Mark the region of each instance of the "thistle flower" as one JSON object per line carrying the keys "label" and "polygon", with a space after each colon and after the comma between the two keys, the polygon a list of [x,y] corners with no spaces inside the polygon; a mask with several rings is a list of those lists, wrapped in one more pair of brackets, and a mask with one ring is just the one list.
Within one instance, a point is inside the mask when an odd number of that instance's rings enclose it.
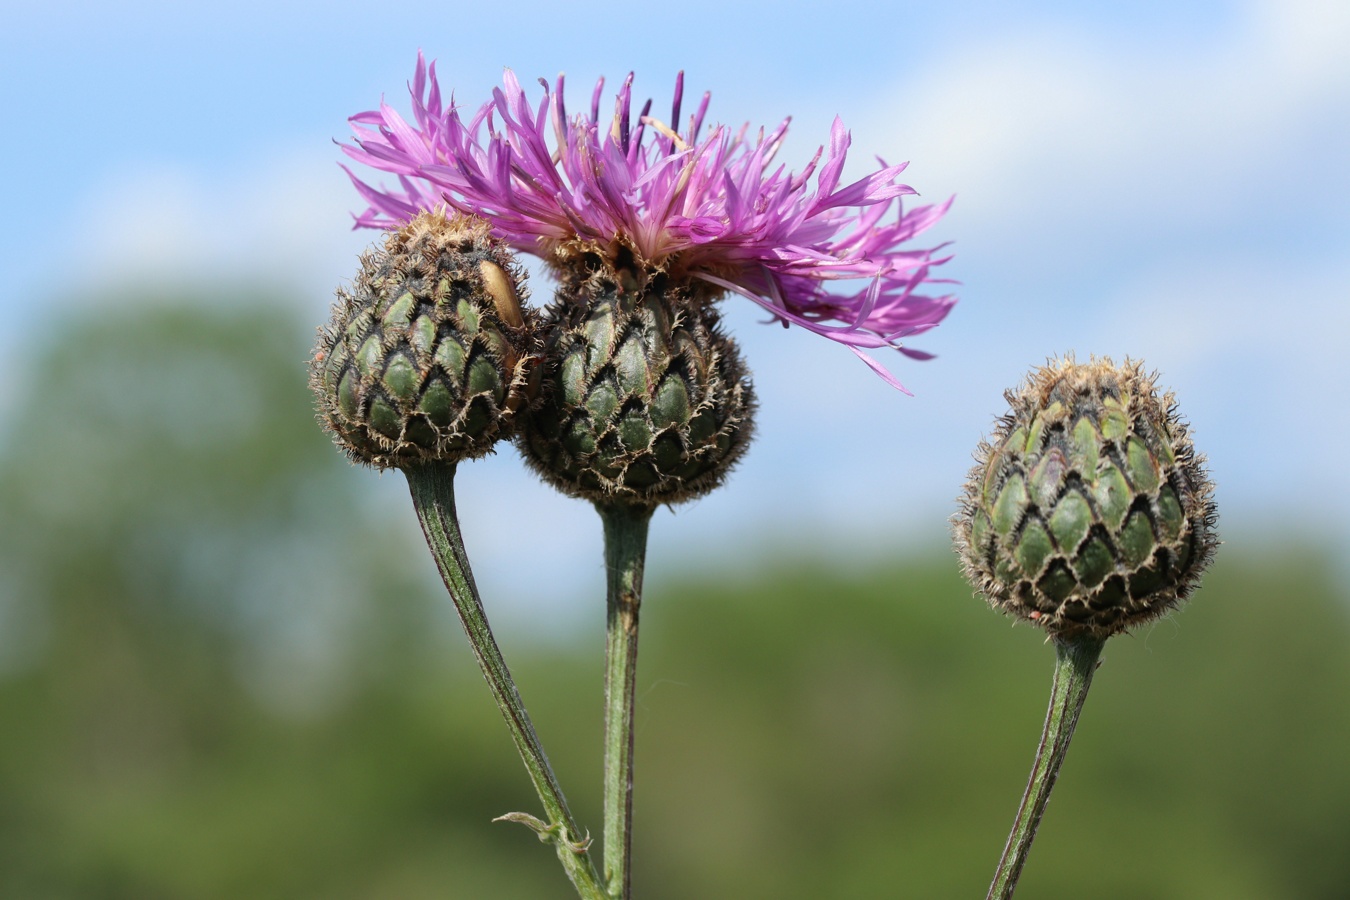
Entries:
{"label": "thistle flower", "polygon": [[[423,211],[446,207],[487,222],[494,240],[545,260],[560,284],[553,304],[543,312],[539,397],[523,414],[517,436],[527,462],[553,486],[594,503],[604,523],[607,573],[604,865],[606,896],[631,897],[631,791],[638,617],[648,525],[655,506],[690,499],[718,486],[749,444],[755,399],[738,347],[721,329],[714,302],[730,291],[755,301],[785,326],[795,324],[845,345],[896,388],[900,382],[862,351],[889,346],[919,360],[929,356],[899,344],[939,324],[955,300],[921,293],[944,258],[937,250],[901,248],[942,216],[949,203],[904,209],[901,198],[916,192],[898,180],[905,165],[887,166],[841,188],[850,135],[836,118],[829,141],[799,174],[774,163],[789,122],[769,132],[704,126],[708,94],[682,128],[683,75],[677,77],[669,120],[652,117],[650,101],[633,117],[631,73],[618,92],[613,118],[600,119],[601,79],[592,94],[589,115],[568,116],[562,77],[533,104],[508,69],[502,87],[466,121],[454,101],[444,105],[434,69],[419,55],[411,92],[411,123],[386,104],[352,117],[355,142],[342,148],[351,159],[398,177],[398,188],[375,187],[347,171],[369,207],[356,217],[356,227],[399,228]],[[409,473],[415,499],[449,584],[462,584],[449,483],[424,466]],[[573,857],[563,856],[579,889],[592,882]],[[852,294],[828,290],[832,281],[859,284]]]}
{"label": "thistle flower", "polygon": [[[652,117],[650,100],[633,120],[631,73],[619,90],[612,119],[600,120],[603,78],[592,93],[589,115],[568,116],[562,75],[535,106],[509,69],[493,97],[465,122],[453,100],[445,106],[435,72],[420,54],[411,90],[412,123],[386,104],[351,118],[356,140],[342,150],[355,161],[398,176],[398,188],[378,189],[347,171],[369,207],[355,218],[357,227],[390,228],[404,224],[419,211],[444,205],[489,220],[496,238],[564,270],[581,257],[598,256],[618,269],[625,258],[639,271],[664,274],[674,284],[702,283],[702,296],[734,292],[759,304],[784,325],[795,324],[847,346],[893,386],[905,388],[862,350],[892,347],[917,360],[930,356],[899,344],[938,325],[955,302],[953,297],[922,294],[923,285],[945,281],[931,276],[941,248],[901,249],[941,217],[951,202],[905,209],[900,198],[917,192],[897,180],[907,164],[887,165],[853,183],[839,187],[851,137],[836,117],[829,140],[799,174],[772,163],[786,136],[788,119],[770,132],[703,126],[710,96],[706,93],[680,132],[684,75],[677,76],[669,122]],[[832,281],[862,282],[852,294],[829,291]]]}

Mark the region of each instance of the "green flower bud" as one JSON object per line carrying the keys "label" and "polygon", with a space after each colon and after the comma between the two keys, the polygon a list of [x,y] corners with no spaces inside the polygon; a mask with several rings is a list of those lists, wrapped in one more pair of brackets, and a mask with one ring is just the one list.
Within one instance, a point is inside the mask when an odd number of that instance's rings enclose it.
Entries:
{"label": "green flower bud", "polygon": [[713,305],[690,285],[670,282],[662,273],[638,273],[598,265],[592,272],[566,272],[556,302],[545,312],[547,336],[543,367],[543,401],[524,423],[520,443],[526,460],[545,480],[566,494],[596,501],[616,500],[641,505],[681,502],[703,494],[719,485],[750,443],[754,405],[752,386],[737,346],[721,331]]}
{"label": "green flower bud", "polygon": [[1033,371],[1021,387],[1004,395],[1011,407],[989,440],[980,444],[953,529],[965,574],[995,608],[1040,625],[1056,636],[1105,638],[1161,616],[1190,594],[1216,549],[1214,490],[1169,392],[1159,398],[1154,380],[1136,361],[1117,367],[1108,359],[1078,365],[1070,356]]}
{"label": "green flower bud", "polygon": [[365,253],[351,290],[339,289],[330,324],[322,329],[311,363],[311,385],[317,395],[321,422],[353,460],[385,469],[435,461],[452,462],[482,456],[499,440],[511,435],[516,415],[526,400],[526,382],[538,357],[537,313],[521,307],[518,285],[523,275],[507,248],[490,236],[490,225],[475,218],[426,211],[386,237],[384,247]]}

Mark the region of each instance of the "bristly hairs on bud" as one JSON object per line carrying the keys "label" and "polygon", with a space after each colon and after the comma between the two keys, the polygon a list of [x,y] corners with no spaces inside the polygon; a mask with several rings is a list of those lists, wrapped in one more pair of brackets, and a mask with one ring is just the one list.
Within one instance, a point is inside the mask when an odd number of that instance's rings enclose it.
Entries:
{"label": "bristly hairs on bud", "polygon": [[602,503],[617,502],[649,507],[678,503],[704,494],[720,485],[747,449],[753,433],[754,391],[738,347],[723,331],[712,300],[719,291],[700,281],[672,278],[668,272],[638,263],[621,251],[618,264],[594,254],[579,255],[558,270],[561,283],[554,302],[544,312],[543,399],[525,420],[519,442],[526,461],[543,479],[566,494]]}
{"label": "bristly hairs on bud", "polygon": [[1084,633],[1101,639],[1163,616],[1191,594],[1216,550],[1214,488],[1171,391],[1158,396],[1155,373],[1146,373],[1141,362],[1092,358],[1085,366],[1069,355],[1033,370],[1019,387],[1004,394],[1010,408],[998,421],[992,437],[980,443],[952,528],[964,573],[994,607],[1065,638]]}
{"label": "bristly hairs on bud", "polygon": [[383,246],[366,252],[350,290],[340,288],[330,323],[321,329],[311,364],[310,384],[317,394],[320,421],[352,460],[380,468],[455,462],[488,454],[497,441],[512,435],[518,415],[532,393],[529,382],[539,355],[538,312],[522,305],[524,273],[505,244],[492,237],[490,224],[475,217],[436,211],[421,213],[385,237]]}

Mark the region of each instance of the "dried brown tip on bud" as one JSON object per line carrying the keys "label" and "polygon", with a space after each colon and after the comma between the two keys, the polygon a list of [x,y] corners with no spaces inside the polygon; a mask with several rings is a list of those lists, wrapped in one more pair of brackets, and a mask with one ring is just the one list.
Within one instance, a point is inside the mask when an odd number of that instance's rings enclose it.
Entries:
{"label": "dried brown tip on bud", "polygon": [[517,286],[525,276],[506,247],[491,236],[491,226],[480,219],[438,212],[423,212],[403,227],[386,235],[383,247],[366,253],[350,290],[340,289],[330,325],[323,329],[311,363],[311,384],[318,398],[321,421],[353,460],[383,468],[434,462],[453,462],[486,454],[498,440],[509,437],[526,396],[526,384],[538,358],[537,312],[522,308]]}
{"label": "dried brown tip on bud", "polygon": [[952,528],[965,574],[995,608],[1036,624],[1061,637],[1087,635],[1104,638],[1164,615],[1192,592],[1217,547],[1213,486],[1170,392],[1158,396],[1156,377],[1128,358],[1122,367],[1105,358],[1078,365],[1070,355],[1031,372],[1020,388],[1005,393],[1010,409],[978,451]]}

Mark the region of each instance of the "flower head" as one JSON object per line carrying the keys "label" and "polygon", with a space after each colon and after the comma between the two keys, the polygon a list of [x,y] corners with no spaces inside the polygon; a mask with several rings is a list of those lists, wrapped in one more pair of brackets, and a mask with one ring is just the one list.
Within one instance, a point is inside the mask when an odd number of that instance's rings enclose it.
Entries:
{"label": "flower head", "polygon": [[[894,386],[901,385],[861,350],[891,346],[916,359],[930,358],[898,343],[938,325],[956,300],[918,293],[924,284],[944,281],[930,276],[939,249],[900,249],[941,217],[951,202],[905,209],[900,198],[917,192],[897,180],[907,164],[887,165],[855,182],[839,187],[851,136],[836,117],[827,150],[822,146],[800,174],[773,163],[787,131],[787,120],[770,132],[703,125],[710,95],[705,95],[680,132],[684,75],[677,76],[669,124],[651,115],[650,101],[633,117],[630,73],[617,95],[613,118],[600,119],[603,78],[592,93],[589,115],[567,115],[562,75],[533,106],[512,72],[466,123],[453,100],[445,106],[434,70],[420,55],[410,92],[414,121],[407,121],[388,105],[351,117],[356,145],[342,148],[354,160],[398,176],[398,189],[377,188],[350,176],[370,206],[356,218],[357,227],[390,228],[404,224],[420,210],[446,206],[490,221],[495,237],[561,268],[580,255],[595,254],[612,261],[622,256],[676,279],[701,282],[712,292],[732,291],[755,301],[785,325],[793,323],[848,346]],[[828,290],[828,282],[863,282],[853,294]]]}
{"label": "flower head", "polygon": [[340,288],[330,323],[322,330],[311,364],[311,385],[318,399],[321,422],[353,461],[383,468],[404,468],[432,463],[450,464],[488,454],[499,440],[511,436],[529,399],[528,379],[540,360],[539,314],[520,305],[522,272],[483,220],[423,211],[362,256],[359,270],[349,289]]}
{"label": "flower head", "polygon": [[1020,387],[1005,394],[1010,407],[990,439],[979,446],[953,530],[965,574],[994,607],[1042,627],[1057,637],[1087,635],[1102,639],[1165,615],[1193,592],[1217,547],[1214,487],[1171,392],[1159,394],[1155,376],[1131,359],[1118,367],[1107,357],[1079,365],[1071,355],[1033,370]]}

